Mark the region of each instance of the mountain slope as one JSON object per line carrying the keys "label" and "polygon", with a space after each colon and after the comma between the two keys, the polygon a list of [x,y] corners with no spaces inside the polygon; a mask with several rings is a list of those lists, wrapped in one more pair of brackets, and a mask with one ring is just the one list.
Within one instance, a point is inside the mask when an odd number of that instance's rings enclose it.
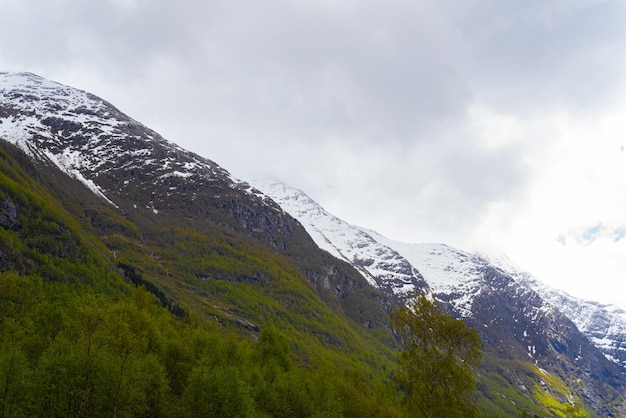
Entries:
{"label": "mountain slope", "polygon": [[428,292],[428,287],[420,273],[405,259],[393,249],[378,242],[370,236],[367,231],[349,225],[330,214],[301,191],[289,187],[278,181],[252,181],[252,184],[276,201],[283,209],[299,220],[320,248],[341,259],[353,265],[371,285],[386,292],[402,303],[414,292]]}
{"label": "mountain slope", "polygon": [[[2,100],[0,111],[0,136],[16,144],[37,161],[59,169],[80,182],[120,211],[145,233],[163,225],[178,226],[202,233],[213,233],[217,230],[226,233],[244,234],[247,240],[294,259],[321,296],[333,307],[348,313],[361,324],[383,325],[380,319],[392,306],[383,293],[372,292],[366,282],[348,266],[319,251],[299,224],[269,199],[255,194],[248,185],[235,179],[226,171],[213,162],[182,149],[124,114],[108,103],[90,94],[49,81],[32,74],[1,73],[0,78],[0,96]],[[374,306],[361,306],[364,300],[379,300],[380,311]],[[207,275],[199,271],[198,276]]]}
{"label": "mountain slope", "polygon": [[[176,146],[97,97],[26,73],[0,73],[0,136],[21,149],[2,143],[8,163],[0,201],[0,223],[2,234],[1,270],[40,275],[53,284],[61,281],[97,284],[102,293],[128,292],[130,283],[143,286],[165,307],[178,317],[190,316],[201,323],[213,323],[251,339],[259,338],[260,330],[274,326],[285,333],[295,357],[302,364],[321,364],[319,358],[366,377],[366,391],[389,385],[393,362],[393,339],[387,315],[413,291],[432,292],[450,308],[450,312],[476,327],[487,345],[480,386],[482,404],[490,411],[515,415],[523,409],[561,417],[571,402],[584,402],[600,417],[622,412],[624,385],[622,372],[584,338],[572,323],[530,287],[520,285],[507,273],[478,257],[441,245],[412,246],[389,241],[371,231],[350,226],[333,217],[301,193],[274,185],[276,190],[239,181],[215,163]],[[30,188],[41,191],[55,207],[28,211],[28,207],[45,208],[37,193],[25,193]],[[14,185],[18,178],[26,179],[20,187]],[[63,276],[66,267],[75,273]]]}
{"label": "mountain slope", "polygon": [[[254,338],[270,323],[288,332],[291,344],[305,357],[321,352],[334,361],[369,370],[377,377],[387,379],[393,353],[387,346],[393,344],[386,314],[396,306],[393,300],[370,286],[349,264],[339,261],[317,247],[300,224],[268,198],[256,192],[213,162],[178,147],[95,96],[27,73],[0,73],[0,137],[16,145],[28,155],[38,182],[61,202],[61,206],[84,228],[113,266],[117,277],[145,287],[175,311],[188,311],[205,323],[215,322]],[[14,200],[5,202],[4,221],[8,228],[15,223],[15,212],[24,209]],[[68,262],[64,253],[55,255],[59,263]],[[14,269],[10,255],[4,269]]]}
{"label": "mountain slope", "polygon": [[[452,313],[478,329],[481,338],[485,344],[486,354],[483,364],[482,402],[495,405],[494,410],[507,410],[507,406],[500,401],[504,398],[519,404],[525,400],[510,394],[517,392],[543,411],[555,414],[564,413],[566,406],[556,407],[555,404],[566,405],[579,398],[589,405],[601,416],[609,416],[624,408],[624,373],[614,364],[606,359],[597,347],[590,342],[567,316],[526,283],[518,282],[515,277],[481,257],[441,244],[408,244],[390,240],[373,231],[350,225],[330,215],[301,192],[276,182],[256,182],[256,186],[277,201],[287,211],[302,222],[320,246],[352,263],[366,276],[372,273],[362,269],[362,259],[368,259],[368,265],[384,267],[377,274],[385,278],[393,277],[397,270],[383,271],[389,254],[425,281],[433,295],[449,305]],[[546,384],[548,375],[554,380],[552,386]],[[372,284],[388,291],[375,280]],[[506,395],[506,386],[512,391]]]}
{"label": "mountain slope", "polygon": [[[61,416],[111,417],[278,416],[285,411],[298,411],[301,416],[388,416],[399,415],[392,392],[385,390],[390,351],[372,341],[372,336],[330,311],[290,265],[257,248],[238,254],[254,272],[274,275],[265,290],[252,283],[213,283],[188,291],[193,282],[188,280],[176,297],[185,297],[185,309],[170,300],[174,293],[154,285],[162,282],[146,266],[162,257],[155,243],[145,238],[130,240],[142,232],[122,217],[110,204],[60,172],[55,173],[73,186],[71,196],[61,192],[62,185],[38,174],[52,172],[38,169],[22,151],[0,140],[0,377],[0,408],[4,417]],[[108,250],[89,218],[98,212],[109,227],[117,223],[121,238],[149,247],[149,254],[119,249],[116,254]],[[242,249],[233,235],[228,243],[213,243],[218,251]],[[208,316],[195,304],[218,304],[216,315]],[[188,245],[202,245],[203,238],[183,235]],[[224,264],[230,258],[225,254],[211,259]],[[89,201],[89,215],[80,210]],[[229,294],[215,295],[220,289],[229,289]],[[247,304],[262,312],[264,319]]]}
{"label": "mountain slope", "polygon": [[450,303],[459,316],[478,329],[482,339],[495,354],[519,358],[526,357],[533,364],[567,382],[570,389],[591,404],[601,416],[610,414],[614,396],[623,391],[624,372],[607,360],[599,349],[578,329],[573,321],[555,306],[526,284],[517,282],[514,277],[480,257],[439,244],[407,244],[394,242],[380,237],[383,242],[395,248],[422,271],[425,278],[438,298]]}
{"label": "mountain slope", "polygon": [[564,292],[550,287],[541,282],[531,274],[524,271],[507,260],[494,260],[495,264],[505,271],[519,283],[526,285],[534,290],[553,306],[558,308],[561,312],[573,321],[581,332],[610,359],[626,370],[626,311],[622,308],[597,302],[584,300],[573,297]]}
{"label": "mountain slope", "polygon": [[40,276],[53,281],[87,283],[96,290],[116,293],[127,288],[117,270],[114,258],[90,229],[83,228],[87,219],[77,217],[60,202],[42,182],[35,167],[27,157],[10,145],[0,140],[0,221],[0,270]]}

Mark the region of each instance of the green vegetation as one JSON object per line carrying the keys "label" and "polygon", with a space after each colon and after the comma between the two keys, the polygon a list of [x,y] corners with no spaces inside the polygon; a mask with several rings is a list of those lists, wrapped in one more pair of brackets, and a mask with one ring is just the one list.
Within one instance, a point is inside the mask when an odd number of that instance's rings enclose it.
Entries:
{"label": "green vegetation", "polygon": [[8,146],[0,151],[0,412],[2,417],[41,416],[398,416],[391,379],[393,368],[393,350],[335,309],[329,309],[303,274],[287,259],[223,228],[201,233],[173,219],[165,229],[161,218],[135,227],[135,221],[81,190],[70,178],[68,185],[38,178],[37,172],[19,151]]}
{"label": "green vegetation", "polygon": [[129,297],[116,298],[60,283],[47,283],[36,277],[5,273],[0,280],[0,411],[3,417],[36,416],[224,416],[391,416],[399,415],[387,388],[361,383],[371,380],[359,371],[342,369],[322,359],[311,359],[306,366],[298,362],[290,351],[287,338],[273,326],[265,327],[256,343],[215,325],[209,326],[192,321],[181,321],[159,306],[157,299],[142,287],[135,289]]}
{"label": "green vegetation", "polygon": [[478,409],[473,405],[472,392],[476,385],[475,373],[480,363],[482,345],[475,329],[470,329],[463,322],[448,315],[426,296],[420,295],[412,300],[411,306],[397,310],[392,317],[392,324],[398,333],[402,342],[403,350],[399,356],[399,370],[397,378],[401,389],[405,394],[403,402],[407,409],[417,417],[469,417],[478,416]]}
{"label": "green vegetation", "polygon": [[[293,240],[283,252],[270,250],[265,244],[226,225],[226,215],[214,216],[220,222],[197,224],[193,221],[138,211],[128,213],[111,206],[73,180],[51,170],[42,176],[25,155],[8,145],[0,146],[0,417],[59,416],[105,416],[188,417],[215,416],[391,417],[418,416],[405,366],[432,356],[409,348],[400,354],[383,308],[374,301],[380,296],[371,288],[361,289],[335,260]],[[529,380],[529,396],[522,396],[509,381],[500,379],[499,371],[512,366],[489,355],[482,358],[487,367],[480,368],[481,393],[494,394],[493,399],[481,397],[475,403],[490,412],[551,411],[553,417],[581,411],[544,397],[545,407],[533,403],[538,394]],[[443,335],[458,336],[460,323],[435,311],[431,319],[441,321]],[[477,410],[461,403],[452,405],[457,413]],[[463,380],[459,394],[464,402],[468,399]],[[502,393],[511,394],[508,407],[503,406]],[[315,284],[316,279],[323,284],[327,278],[333,284],[326,287]],[[440,350],[453,340],[437,341]],[[563,383],[545,379],[550,388]],[[519,364],[520,373],[529,373],[525,364]],[[456,377],[470,377],[461,371]],[[409,336],[400,332],[404,343]]]}
{"label": "green vegetation", "polygon": [[591,417],[599,416],[584,406],[583,402],[574,395],[577,382],[565,382],[557,376],[539,368],[534,364],[516,359],[502,359],[489,352],[485,352],[479,373],[479,388],[482,395],[481,404],[484,410],[495,412],[505,412],[510,416],[514,416],[520,413],[525,413],[529,417],[539,416],[564,417],[576,416]]}

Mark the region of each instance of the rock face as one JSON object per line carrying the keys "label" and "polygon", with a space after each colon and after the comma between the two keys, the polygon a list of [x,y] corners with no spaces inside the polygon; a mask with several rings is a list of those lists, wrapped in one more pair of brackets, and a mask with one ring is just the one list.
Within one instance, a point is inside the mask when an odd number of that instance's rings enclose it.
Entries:
{"label": "rock face", "polygon": [[[34,159],[54,166],[80,182],[115,207],[129,214],[149,219],[154,216],[199,219],[206,218],[206,223],[244,230],[282,250],[287,246],[286,238],[300,227],[271,200],[252,191],[249,185],[232,177],[229,173],[214,162],[187,151],[168,141],[155,132],[127,116],[105,101],[88,93],[55,83],[29,73],[0,73],[0,137],[16,144]],[[10,217],[11,211],[8,205],[4,213]]]}
{"label": "rock face", "polygon": [[6,229],[12,229],[19,228],[20,224],[16,205],[10,197],[6,197],[3,201],[0,202],[0,226]]}
{"label": "rock face", "polygon": [[525,285],[534,290],[545,300],[555,307],[571,320],[584,335],[610,359],[626,370],[626,311],[622,308],[615,306],[592,301],[582,300],[571,296],[564,292],[551,288],[539,281],[535,276],[506,261],[497,260],[493,262],[499,266],[518,282]]}
{"label": "rock face", "polygon": [[229,208],[245,227],[252,231],[263,229],[263,221],[251,213],[252,205],[263,206],[262,198],[256,198],[249,192],[251,203],[238,201],[239,192],[248,190],[248,186],[231,177],[229,173],[213,162],[189,152],[164,139],[160,135],[125,115],[109,103],[90,94],[58,84],[29,73],[0,73],[0,93],[3,99],[0,114],[0,137],[16,144],[35,159],[49,162],[76,179],[115,206],[123,207],[127,201],[132,200],[133,209],[150,211],[155,214],[173,208],[177,211],[184,207],[189,213],[201,213],[206,204],[203,198],[209,191],[212,198],[211,204]]}
{"label": "rock face", "polygon": [[586,399],[601,416],[609,416],[615,412],[606,406],[611,404],[613,398],[601,387],[607,385],[622,394],[624,390],[624,370],[606,358],[602,350],[578,328],[567,312],[559,309],[557,304],[546,298],[522,280],[479,256],[467,253],[442,244],[408,244],[394,242],[378,235],[377,239],[395,249],[420,271],[437,298],[448,303],[455,314],[477,329],[488,351],[496,353],[499,357],[525,359],[548,373],[559,376]]}
{"label": "rock face", "polygon": [[320,248],[328,252],[334,256],[353,265],[371,285],[383,291],[400,303],[404,303],[414,292],[429,293],[429,288],[421,275],[410,263],[395,250],[380,243],[371,236],[369,231],[348,224],[330,214],[303,192],[289,187],[278,181],[252,181],[253,185],[276,201],[283,209],[299,220]]}

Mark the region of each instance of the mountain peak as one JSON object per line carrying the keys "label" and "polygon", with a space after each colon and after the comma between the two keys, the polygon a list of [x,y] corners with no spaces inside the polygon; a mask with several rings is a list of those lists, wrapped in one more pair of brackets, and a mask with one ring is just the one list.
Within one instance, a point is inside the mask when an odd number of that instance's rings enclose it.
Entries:
{"label": "mountain peak", "polygon": [[253,182],[254,186],[270,197],[302,224],[318,246],[332,255],[353,265],[371,285],[387,292],[401,302],[407,299],[415,292],[428,292],[428,287],[420,273],[412,267],[410,263],[394,250],[378,242],[365,230],[349,224],[327,212],[324,208],[300,190],[289,186],[277,180]]}
{"label": "mountain peak", "polygon": [[[566,307],[552,302],[515,271],[521,270],[506,256],[496,258],[463,251],[442,243],[404,243],[389,239],[373,231],[351,225],[331,215],[302,192],[275,181],[270,183],[256,183],[257,187],[270,196],[289,213],[301,222],[320,247],[352,264],[372,285],[396,296],[400,302],[406,302],[406,289],[419,290],[417,283],[446,305],[451,313],[477,329],[485,345],[485,350],[496,355],[528,361],[538,368],[538,379],[548,373],[570,379],[570,370],[581,370],[613,381],[619,391],[624,386],[619,380],[623,370],[609,361],[622,359],[625,352],[619,339],[625,332],[615,325],[615,315],[609,324],[597,320],[594,330],[599,332],[598,337],[580,331],[570,317],[576,316],[572,310],[561,310]],[[590,400],[605,416],[607,410],[599,393],[585,389]],[[521,377],[515,377],[511,381],[519,384]],[[577,374],[576,379],[588,379],[582,374]],[[408,279],[412,273],[415,281]],[[599,319],[611,318],[609,314]]]}
{"label": "mountain peak", "polygon": [[0,84],[26,85],[33,84],[41,84],[45,82],[53,83],[36,74],[28,72],[0,72]]}
{"label": "mountain peak", "polygon": [[[234,183],[229,173],[211,161],[184,150],[176,145],[165,140],[157,133],[124,114],[108,102],[92,94],[51,81],[31,73],[0,73],[0,137],[17,145],[33,158],[53,165],[82,183],[98,195],[115,204],[112,195],[136,181],[139,174],[153,175],[161,182],[167,182],[173,178],[188,178],[190,183],[199,177],[204,181],[216,176],[227,178]],[[118,178],[119,184],[103,185],[99,176],[103,173],[111,173]],[[146,206],[157,210],[151,202],[147,201]]]}

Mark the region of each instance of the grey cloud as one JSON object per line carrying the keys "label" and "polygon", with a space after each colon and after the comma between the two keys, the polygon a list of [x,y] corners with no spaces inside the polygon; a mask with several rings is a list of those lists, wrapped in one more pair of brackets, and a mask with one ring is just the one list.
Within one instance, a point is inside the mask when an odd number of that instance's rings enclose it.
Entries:
{"label": "grey cloud", "polygon": [[[379,200],[391,199],[400,205],[415,205],[423,216],[442,216],[442,223],[459,224],[469,217],[478,218],[491,201],[520,198],[528,176],[523,147],[483,148],[483,139],[468,127],[468,107],[482,106],[507,114],[540,113],[556,108],[572,113],[587,108],[597,111],[622,92],[618,87],[623,77],[624,5],[617,1],[459,1],[305,1],[271,0],[262,2],[240,1],[147,0],[87,1],[82,0],[18,1],[0,0],[4,22],[0,34],[6,41],[0,53],[0,64],[13,66],[12,70],[48,71],[52,74],[76,74],[93,74],[105,88],[96,92],[178,143],[215,160],[236,173],[261,164],[283,178],[322,178],[324,184],[339,183],[349,169],[370,170],[350,176],[356,195],[374,192]],[[354,161],[365,156],[387,158],[379,164]],[[319,197],[340,191],[319,188]],[[316,152],[320,148],[343,155],[323,155]],[[352,178],[361,176],[370,181],[366,184]]]}
{"label": "grey cloud", "polygon": [[626,10],[624,2],[585,0],[575,2],[563,1],[533,2],[486,2],[460,19],[462,29],[472,41],[472,75],[473,90],[494,107],[504,108],[511,112],[544,112],[548,109],[558,107],[573,112],[592,109],[596,110],[622,94],[616,87],[621,83],[624,60],[621,52],[626,36],[624,21]]}
{"label": "grey cloud", "polygon": [[[124,2],[56,0],[43,3],[25,0],[3,3],[4,37],[13,41],[6,58],[42,66],[44,60],[53,65],[87,64],[92,59],[120,81],[124,76],[142,77],[155,57],[179,62],[197,79],[199,95],[222,92],[213,83],[229,86],[223,92],[244,98],[274,90],[283,95],[283,103],[298,112],[292,130],[304,121],[314,124],[317,118],[338,122],[327,115],[316,117],[313,111],[322,112],[323,104],[330,103],[330,109],[344,109],[343,124],[385,130],[390,138],[423,133],[424,126],[437,123],[441,118],[460,118],[470,102],[484,99],[495,105],[503,104],[513,109],[539,101],[567,105],[572,98],[577,103],[602,99],[622,74],[617,66],[624,37],[624,5],[615,1],[541,2],[483,1],[468,5],[464,2],[426,2],[389,1],[383,6],[376,2],[290,2],[286,1],[250,2],[137,0],[122,8]],[[259,114],[281,110],[260,102]]]}

